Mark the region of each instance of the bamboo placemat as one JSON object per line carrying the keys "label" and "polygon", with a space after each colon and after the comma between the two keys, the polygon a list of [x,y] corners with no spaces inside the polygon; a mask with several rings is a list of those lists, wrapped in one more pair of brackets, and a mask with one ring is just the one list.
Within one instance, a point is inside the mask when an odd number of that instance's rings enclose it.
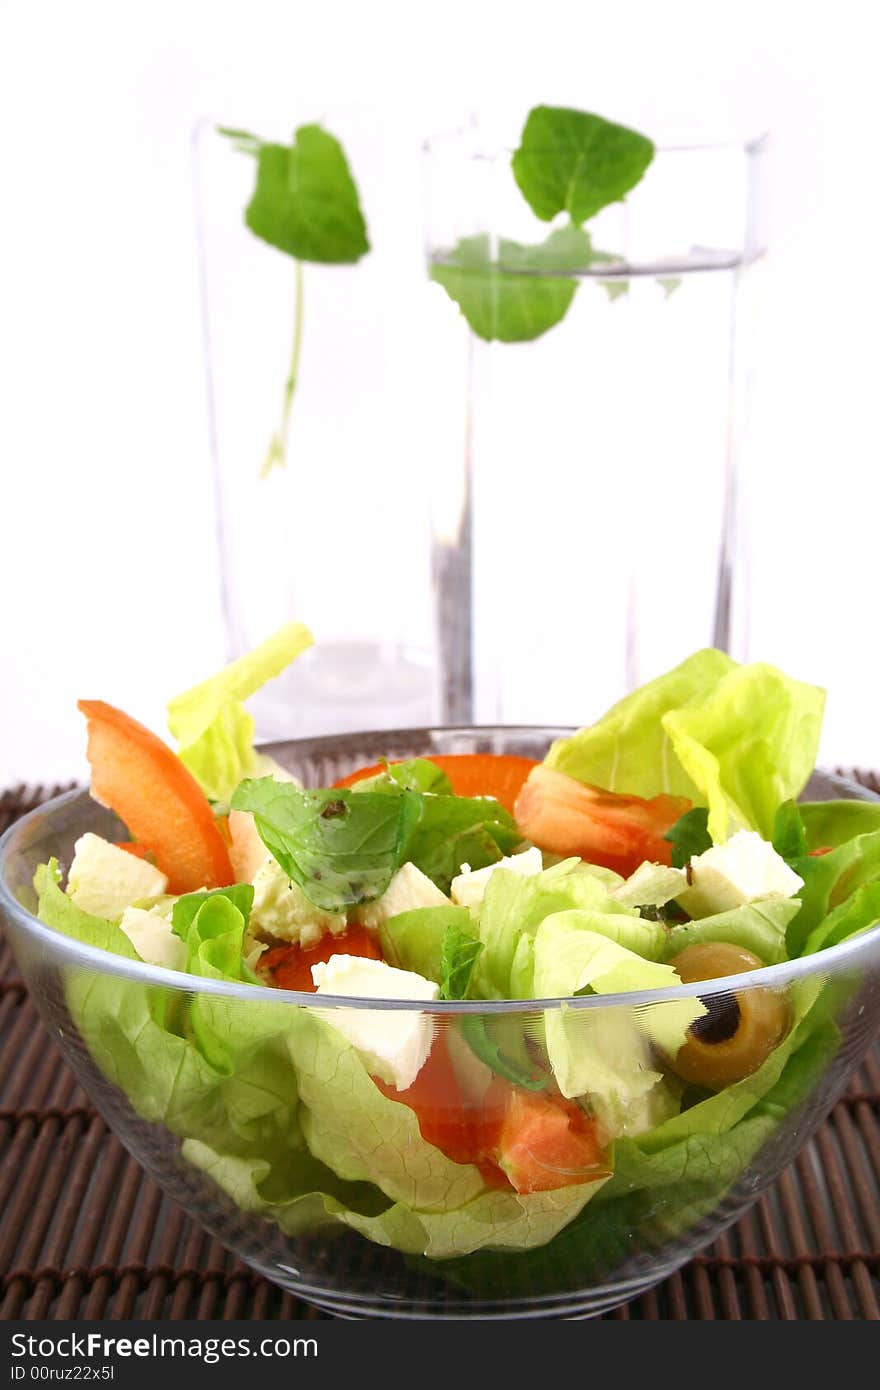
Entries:
{"label": "bamboo placemat", "polygon": [[[40,1024],[5,942],[0,937],[0,1319],[259,1319],[320,1318],[324,1315],[265,1281],[200,1230],[143,1172],[104,1125]],[[744,1218],[703,1253],[655,1289],[606,1316],[617,1319],[880,1320],[880,1042],[876,1044],[818,1135]],[[0,796],[0,832],[16,818],[66,787],[17,787]],[[845,773],[880,792],[878,776],[846,769]]]}

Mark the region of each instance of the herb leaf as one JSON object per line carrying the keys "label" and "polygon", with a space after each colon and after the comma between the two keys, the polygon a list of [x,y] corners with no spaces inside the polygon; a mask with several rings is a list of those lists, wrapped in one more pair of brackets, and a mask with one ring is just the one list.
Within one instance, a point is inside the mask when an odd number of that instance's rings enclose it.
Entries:
{"label": "herb leaf", "polygon": [[422,813],[407,848],[407,857],[447,894],[452,880],[460,871],[461,864],[467,862],[474,870],[497,862],[521,842],[522,836],[512,816],[493,798],[465,798],[441,795],[427,795],[422,798]]}
{"label": "herb leaf", "polygon": [[431,276],[458,306],[472,330],[485,341],[521,342],[535,339],[560,322],[567,312],[579,284],[569,273],[585,270],[598,256],[593,252],[589,235],[581,229],[569,226],[557,229],[538,245],[524,245],[501,238],[495,260],[492,256],[489,235],[483,234],[461,239],[451,251],[432,265]]}
{"label": "herb leaf", "polygon": [[290,146],[268,143],[245,132],[224,130],[239,151],[256,156],[257,174],[255,190],[244,214],[249,229],[264,241],[296,259],[322,263],[356,263],[370,248],[358,194],[342,145],[318,124],[299,126]]}
{"label": "herb leaf", "polygon": [[713,843],[708,831],[708,809],[703,807],[695,807],[681,816],[663,837],[667,841],[672,845],[671,860],[673,867],[684,868],[692,858],[711,848]]}
{"label": "herb leaf", "polygon": [[421,808],[418,794],[402,790],[399,796],[355,794],[347,790],[303,791],[292,785],[265,778],[242,781],[232,797],[231,808],[253,812],[258,832],[270,853],[314,905],[328,911],[344,910],[347,906],[380,897],[401,863]]}
{"label": "herb leaf", "polygon": [[542,1073],[529,1054],[522,1028],[523,1021],[518,1015],[490,1017],[478,1014],[460,1016],[459,1025],[462,1035],[475,1055],[496,1073],[514,1084],[529,1090],[538,1091],[546,1088],[551,1080],[549,1073]]}
{"label": "herb leaf", "polygon": [[772,837],[772,844],[777,853],[788,862],[796,861],[809,854],[809,848],[803,820],[799,809],[793,800],[787,800],[780,805],[775,816]]}
{"label": "herb leaf", "polygon": [[560,212],[566,211],[574,223],[580,225],[610,203],[621,200],[640,180],[654,157],[654,144],[643,135],[595,115],[561,107],[537,106],[529,113],[512,164],[515,179],[526,200],[539,218],[548,222]]}
{"label": "herb leaf", "polygon": [[428,759],[416,758],[393,764],[387,764],[382,772],[353,784],[352,790],[359,793],[364,792],[396,793],[401,789],[439,794],[451,794],[452,788],[448,776],[434,763]]}
{"label": "herb leaf", "polygon": [[442,939],[440,957],[441,976],[440,983],[440,999],[459,1000],[466,998],[471,977],[477,957],[483,948],[483,943],[469,932],[463,930],[457,921],[450,921],[446,928]]}

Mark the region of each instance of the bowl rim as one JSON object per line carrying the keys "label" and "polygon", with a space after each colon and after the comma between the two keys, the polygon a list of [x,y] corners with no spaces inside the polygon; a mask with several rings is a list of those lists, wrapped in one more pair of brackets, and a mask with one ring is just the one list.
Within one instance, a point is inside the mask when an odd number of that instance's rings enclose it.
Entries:
{"label": "bowl rim", "polygon": [[[158,966],[88,946],[44,923],[16,900],[7,882],[6,868],[14,860],[18,841],[33,823],[79,801],[91,800],[89,787],[77,787],[42,803],[18,819],[0,837],[0,918],[9,917],[20,929],[66,965],[91,968],[103,974],[149,986],[168,988],[190,995],[207,994],[257,1003],[326,1010],[342,1008],[458,1016],[464,1014],[519,1014],[547,1011],[647,1007],[761,987],[778,989],[803,979],[824,976],[871,953],[880,940],[880,922],[829,948],[753,971],[669,987],[606,994],[507,1000],[405,1000],[323,994],[286,990],[242,982],[213,980]],[[530,725],[436,725],[423,728],[356,731],[342,735],[320,735],[262,743],[261,750],[323,745],[331,749],[341,739],[411,737],[416,734],[529,732],[563,734],[571,731],[557,726]],[[858,793],[853,799],[880,803],[880,795],[836,773],[824,772],[842,787]]]}

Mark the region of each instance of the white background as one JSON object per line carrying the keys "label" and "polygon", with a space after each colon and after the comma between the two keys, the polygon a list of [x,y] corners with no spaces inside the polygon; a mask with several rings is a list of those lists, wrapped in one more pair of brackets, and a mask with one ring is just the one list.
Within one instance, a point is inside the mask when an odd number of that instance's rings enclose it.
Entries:
{"label": "white background", "polygon": [[[143,5],[6,0],[0,4],[0,468],[2,472],[2,680],[0,684],[0,784],[82,774],[82,728],[72,705],[78,696],[106,697],[160,729],[165,698],[212,670],[224,656],[210,518],[210,477],[191,183],[190,132],[206,112],[245,123],[259,110],[286,124],[287,111],[370,102],[400,128],[401,145],[416,155],[420,139],[472,109],[525,109],[539,101],[580,106],[650,129],[658,123],[773,134],[770,294],[761,330],[754,442],[760,477],[753,560],[756,602],[751,653],[830,688],[824,760],[880,764],[874,656],[878,482],[878,92],[875,43],[866,4],[740,3],[735,6],[623,0],[615,4],[415,3],[166,3]],[[396,190],[399,233],[419,237],[419,191],[407,177]]]}

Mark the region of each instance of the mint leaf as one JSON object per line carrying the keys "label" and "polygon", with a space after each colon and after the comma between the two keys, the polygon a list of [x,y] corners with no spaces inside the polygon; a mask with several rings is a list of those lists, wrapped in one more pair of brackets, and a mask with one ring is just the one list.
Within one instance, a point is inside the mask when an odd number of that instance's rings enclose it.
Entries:
{"label": "mint leaf", "polygon": [[692,858],[711,848],[713,843],[708,831],[708,808],[695,807],[680,817],[663,837],[667,841],[672,845],[671,860],[673,867],[684,868]]}
{"label": "mint leaf", "polygon": [[427,759],[417,758],[393,764],[386,764],[383,772],[355,783],[351,790],[358,792],[395,792],[401,789],[439,794],[451,794],[452,788],[448,776],[434,763]]}
{"label": "mint leaf", "polygon": [[780,805],[775,816],[772,837],[773,848],[787,861],[796,861],[807,855],[809,848],[803,820],[799,809],[793,800],[787,800]]}
{"label": "mint leaf", "polygon": [[564,210],[578,226],[610,203],[621,200],[640,180],[653,159],[654,145],[650,140],[636,132],[595,115],[561,107],[537,106],[529,113],[512,164],[514,176],[522,193],[537,216],[547,222]]}
{"label": "mint leaf", "polygon": [[460,240],[452,250],[432,265],[431,276],[458,306],[472,330],[485,341],[521,342],[536,339],[563,319],[571,303],[579,283],[566,272],[582,272],[596,259],[588,233],[575,227],[563,227],[551,233],[545,241],[536,245],[525,245],[501,238],[496,256],[493,260],[489,236],[482,234]]}
{"label": "mint leaf", "polygon": [[221,128],[221,133],[231,139],[239,151],[257,158],[256,186],[245,213],[245,223],[255,235],[283,252],[299,260],[323,263],[356,263],[370,248],[358,194],[343,148],[336,138],[315,123],[297,128],[290,146],[266,142],[246,132]]}
{"label": "mint leaf", "polygon": [[440,957],[440,999],[461,1000],[466,998],[471,977],[477,957],[483,948],[483,943],[469,932],[462,929],[457,921],[450,921],[446,928],[442,939]]}
{"label": "mint leaf", "polygon": [[521,842],[522,836],[512,816],[493,798],[465,798],[443,795],[427,795],[422,798],[421,815],[407,847],[407,858],[448,894],[452,879],[458,874],[463,863],[468,863],[473,870],[497,862]]}
{"label": "mint leaf", "polygon": [[551,1081],[550,1073],[539,1070],[531,1056],[522,1029],[524,1020],[519,1016],[468,1014],[460,1016],[459,1023],[461,1034],[474,1054],[497,1074],[516,1085],[532,1091],[544,1090]]}
{"label": "mint leaf", "polygon": [[303,791],[292,785],[267,778],[244,780],[234,792],[231,808],[253,813],[256,827],[269,852],[314,905],[327,911],[340,911],[353,904],[378,898],[384,892],[401,863],[420,810],[420,799],[417,793],[402,791],[399,796],[356,794],[348,790]]}

